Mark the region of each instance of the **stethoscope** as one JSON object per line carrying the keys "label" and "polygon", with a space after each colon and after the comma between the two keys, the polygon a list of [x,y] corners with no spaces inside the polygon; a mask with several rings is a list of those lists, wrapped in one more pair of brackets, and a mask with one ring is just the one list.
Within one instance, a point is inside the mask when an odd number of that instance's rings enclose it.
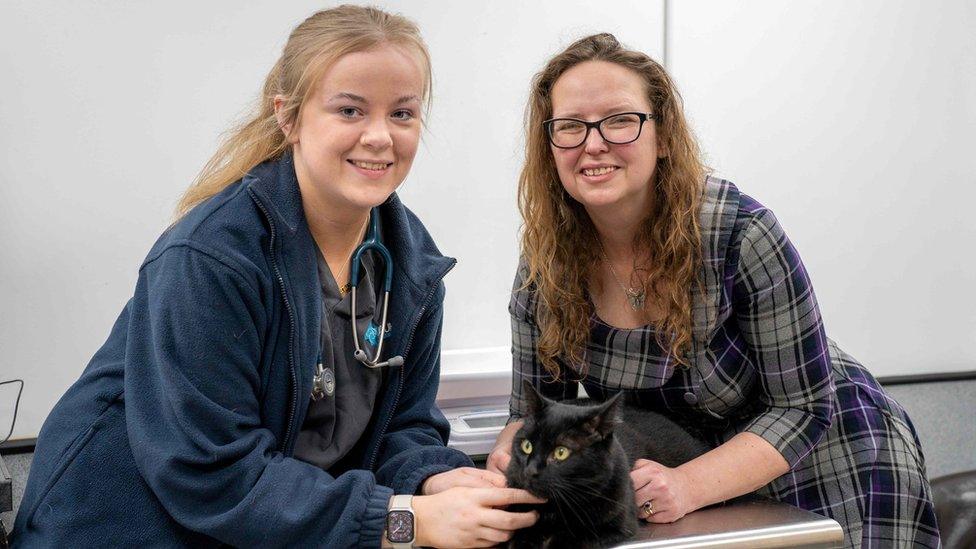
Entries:
{"label": "stethoscope", "polygon": [[[350,284],[351,288],[351,320],[355,349],[354,358],[369,368],[381,368],[385,366],[397,367],[404,365],[402,356],[395,356],[384,362],[379,362],[386,332],[389,296],[392,284],[393,264],[392,257],[389,251],[379,239],[379,211],[374,206],[370,213],[369,227],[365,239],[355,250],[351,258]],[[356,314],[357,300],[356,296],[362,253],[373,249],[382,256],[384,263],[384,293],[381,323],[379,327],[378,341],[375,356],[371,359],[361,347],[356,320]]]}
{"label": "stethoscope", "polygon": [[[379,239],[379,211],[374,206],[370,213],[369,226],[364,240],[354,251],[351,258],[350,285],[351,301],[351,322],[355,349],[354,358],[368,368],[375,369],[386,366],[395,367],[403,366],[404,358],[398,355],[380,363],[380,359],[387,329],[389,298],[392,285],[393,263],[391,253]],[[384,273],[382,319],[378,331],[376,350],[375,354],[371,359],[360,343],[360,338],[357,325],[357,288],[362,255],[369,250],[374,250],[381,256],[384,263]],[[330,396],[334,393],[336,381],[331,368],[324,368],[320,356],[313,381],[312,399],[316,400],[326,395]]]}

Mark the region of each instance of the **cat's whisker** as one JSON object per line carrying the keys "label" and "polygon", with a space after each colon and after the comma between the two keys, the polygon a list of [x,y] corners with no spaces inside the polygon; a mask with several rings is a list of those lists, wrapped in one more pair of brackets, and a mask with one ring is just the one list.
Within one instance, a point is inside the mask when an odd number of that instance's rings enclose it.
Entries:
{"label": "cat's whisker", "polygon": [[587,529],[592,533],[596,534],[596,525],[592,517],[590,517],[588,513],[579,514],[577,510],[583,502],[580,498],[578,494],[571,490],[557,492],[560,499],[564,500],[571,511],[578,521],[589,527]]}
{"label": "cat's whisker", "polygon": [[[563,511],[563,506],[559,504],[563,502],[562,494],[554,493],[550,499],[550,501],[554,503],[554,506],[561,519],[563,523],[569,524]],[[572,508],[569,509],[572,511]]]}
{"label": "cat's whisker", "polygon": [[606,487],[605,484],[595,481],[590,477],[571,477],[571,478],[552,479],[552,485],[558,487],[563,487],[569,489],[575,494],[587,495],[605,501],[616,503],[617,499],[606,496],[604,491]]}
{"label": "cat's whisker", "polygon": [[576,486],[578,492],[582,494],[591,496],[595,498],[607,501],[613,503],[618,503],[618,499],[607,497],[601,492],[597,490],[593,489],[581,489],[580,490],[581,486]]}
{"label": "cat's whisker", "polygon": [[[577,523],[580,524],[588,525],[591,532],[595,531],[593,522],[586,513],[580,514],[577,509],[578,501],[571,498],[570,494],[564,492],[559,499],[559,501],[563,502],[575,518]],[[565,521],[565,515],[561,512],[562,506],[557,504],[557,506],[560,510],[560,514],[567,525],[571,524],[567,521]]]}
{"label": "cat's whisker", "polygon": [[[562,477],[549,479],[549,499],[554,503],[557,513],[565,526],[576,535],[585,535],[594,539],[600,538],[599,528],[604,516],[595,516],[588,510],[596,500],[603,500],[608,502],[614,507],[619,507],[619,502],[604,495],[595,489],[602,486],[589,477],[583,479],[579,477]],[[573,521],[567,520],[567,515],[571,515]],[[626,512],[625,508],[620,511]]]}

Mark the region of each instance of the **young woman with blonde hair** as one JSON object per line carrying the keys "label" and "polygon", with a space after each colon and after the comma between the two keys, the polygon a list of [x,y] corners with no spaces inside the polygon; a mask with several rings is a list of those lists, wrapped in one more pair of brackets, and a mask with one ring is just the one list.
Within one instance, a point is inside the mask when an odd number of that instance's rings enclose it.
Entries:
{"label": "young woman with blonde hair", "polygon": [[[257,112],[229,136],[180,203],[178,220],[160,237],[141,266],[136,289],[102,348],[52,411],[42,429],[13,534],[16,546],[216,546],[365,547],[426,545],[482,548],[508,539],[513,530],[534,523],[536,514],[507,512],[498,507],[539,501],[525,492],[505,488],[502,475],[474,469],[465,454],[445,447],[449,426],[436,408],[444,278],[455,262],[441,255],[418,219],[402,205],[394,192],[408,173],[417,149],[431,80],[429,55],[416,27],[406,19],[372,8],[342,6],[312,15],[294,30],[265,84]],[[387,244],[390,253],[352,255],[365,236]]]}
{"label": "young woman with blonde hair", "polygon": [[847,546],[884,547],[938,547],[939,537],[919,443],[907,414],[881,388],[868,371],[826,337],[811,284],[798,255],[771,211],[729,182],[708,176],[673,83],[662,67],[643,53],[624,49],[611,34],[598,34],[579,40],[551,59],[534,80],[528,109],[526,158],[519,183],[519,204],[523,218],[522,257],[511,302],[514,371],[510,421],[489,457],[489,470],[504,471],[512,458],[512,443],[526,410],[521,381],[528,380],[544,395],[558,400],[575,397],[581,382],[590,396],[601,400],[622,390],[628,403],[656,409],[708,435],[715,449],[674,469],[639,459],[633,468],[634,511],[649,522],[672,522],[693,511],[758,489],[773,498],[832,517],[843,526]]}

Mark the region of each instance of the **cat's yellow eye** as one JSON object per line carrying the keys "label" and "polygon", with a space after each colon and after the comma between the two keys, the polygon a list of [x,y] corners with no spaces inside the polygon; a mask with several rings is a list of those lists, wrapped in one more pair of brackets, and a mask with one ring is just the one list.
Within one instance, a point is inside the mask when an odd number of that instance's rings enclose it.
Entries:
{"label": "cat's yellow eye", "polygon": [[554,450],[553,455],[554,458],[559,461],[562,461],[568,458],[571,453],[569,449],[564,446],[559,446]]}
{"label": "cat's yellow eye", "polygon": [[523,453],[527,454],[531,454],[533,448],[531,443],[528,439],[524,439],[521,444],[520,446]]}

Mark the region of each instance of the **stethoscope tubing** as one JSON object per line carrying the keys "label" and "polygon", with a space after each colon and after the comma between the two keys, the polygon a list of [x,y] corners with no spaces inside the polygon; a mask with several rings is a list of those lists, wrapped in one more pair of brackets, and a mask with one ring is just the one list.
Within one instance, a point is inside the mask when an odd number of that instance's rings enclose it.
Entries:
{"label": "stethoscope tubing", "polygon": [[350,286],[354,291],[358,283],[362,254],[369,250],[373,250],[377,252],[383,257],[384,263],[384,284],[383,288],[385,293],[389,295],[392,285],[393,263],[391,253],[379,239],[379,214],[377,208],[373,208],[370,214],[370,219],[369,228],[365,239],[355,250],[351,259]]}
{"label": "stethoscope tubing", "polygon": [[[370,224],[366,239],[355,250],[351,259],[350,283],[351,289],[351,321],[355,347],[354,358],[369,368],[381,368],[385,366],[397,367],[403,365],[403,358],[399,356],[393,357],[386,361],[379,362],[385,338],[388,314],[389,298],[392,282],[393,265],[392,256],[387,248],[379,241],[379,215],[378,208],[373,208],[370,213]],[[357,288],[362,254],[369,250],[374,250],[382,256],[384,263],[384,291],[382,315],[381,323],[379,327],[378,341],[375,355],[371,359],[360,343],[357,322]]]}

